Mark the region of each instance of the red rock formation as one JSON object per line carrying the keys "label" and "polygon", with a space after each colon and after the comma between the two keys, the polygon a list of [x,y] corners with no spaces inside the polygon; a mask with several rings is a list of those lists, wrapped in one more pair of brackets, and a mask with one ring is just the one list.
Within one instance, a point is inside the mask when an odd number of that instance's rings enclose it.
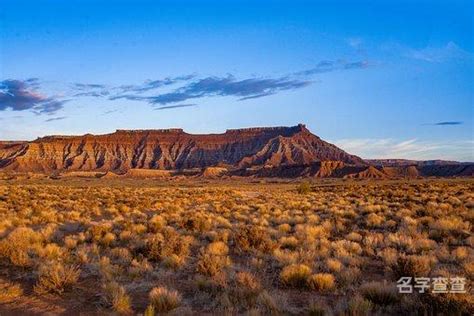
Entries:
{"label": "red rock formation", "polygon": [[[127,176],[159,177],[181,175],[212,177],[229,176],[280,177],[318,177],[373,178],[377,179],[428,176],[474,176],[474,164],[436,161],[380,160],[364,160],[348,153],[312,134],[303,124],[291,127],[251,128],[228,130],[224,133],[199,135],[189,134],[180,129],[148,130],[118,130],[114,133],[102,135],[64,136],[47,136],[31,142],[0,142],[0,170],[23,172],[42,172],[46,173],[59,172],[100,172],[109,175],[115,173]],[[169,173],[157,172],[160,170],[174,171]]]}
{"label": "red rock formation", "polygon": [[17,171],[36,171],[45,172],[70,170],[93,171],[125,171],[131,169],[178,169],[201,168],[216,166],[228,166],[232,168],[245,168],[259,166],[275,167],[285,165],[303,165],[326,160],[334,160],[352,164],[364,164],[363,160],[346,152],[310,133],[303,124],[291,127],[255,128],[229,130],[222,134],[195,135],[186,133],[180,129],[152,130],[118,130],[114,133],[104,135],[62,136],[48,136],[29,142],[0,147],[0,166],[5,169]]}

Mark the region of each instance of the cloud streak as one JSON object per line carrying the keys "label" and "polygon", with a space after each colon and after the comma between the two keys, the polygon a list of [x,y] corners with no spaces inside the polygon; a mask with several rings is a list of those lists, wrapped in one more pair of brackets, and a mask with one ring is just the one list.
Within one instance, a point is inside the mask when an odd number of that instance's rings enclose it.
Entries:
{"label": "cloud streak", "polygon": [[442,122],[438,122],[433,124],[433,125],[438,126],[448,126],[457,125],[461,125],[464,123],[461,121],[446,121]]}
{"label": "cloud streak", "polygon": [[[372,66],[367,60],[349,62],[341,60],[333,61],[328,60],[319,62],[316,66],[312,68],[278,77],[265,77],[237,78],[233,75],[200,77],[195,74],[185,75],[153,80],[148,80],[140,84],[136,84],[112,86],[99,83],[70,83],[64,94],[70,99],[53,96],[48,96],[38,91],[41,85],[41,81],[35,77],[25,80],[15,80],[11,79],[0,81],[0,112],[9,109],[16,111],[22,111],[29,110],[39,115],[44,114],[52,115],[62,109],[65,103],[75,99],[84,97],[97,98],[105,98],[112,101],[122,99],[133,101],[145,102],[151,105],[159,106],[158,109],[169,109],[183,107],[178,103],[208,97],[234,97],[238,102],[270,96],[286,91],[292,91],[304,88],[314,83],[312,77],[318,74],[335,71],[342,71],[356,69],[362,69]],[[165,89],[169,90],[159,93],[154,90]]]}
{"label": "cloud streak", "polygon": [[195,104],[177,104],[179,105],[163,106],[159,107],[154,110],[162,110],[171,109],[180,108],[189,107],[193,107],[198,106]]}
{"label": "cloud streak", "polygon": [[318,63],[315,67],[305,70],[294,73],[294,75],[299,76],[309,76],[341,70],[362,69],[367,68],[371,66],[370,62],[366,60],[362,60],[353,62],[349,62],[341,60],[333,61],[329,60],[325,60]]}
{"label": "cloud streak", "polygon": [[306,86],[310,84],[311,80],[291,79],[287,77],[277,78],[254,78],[239,80],[231,75],[224,77],[208,77],[193,81],[171,92],[152,96],[143,96],[131,94],[114,96],[110,98],[111,100],[120,99],[125,99],[135,101],[146,101],[151,104],[165,105],[203,97],[228,96],[237,97],[239,101],[271,95],[282,91],[298,89]]}
{"label": "cloud streak", "polygon": [[44,120],[46,121],[44,122],[49,122],[63,120],[67,118],[66,116],[61,116],[63,117],[56,117]]}
{"label": "cloud streak", "polygon": [[21,111],[30,110],[37,114],[53,114],[64,107],[62,106],[69,100],[61,100],[54,97],[48,97],[36,91],[39,87],[38,79],[34,78],[21,81],[23,80],[15,80],[9,79],[0,81],[0,111],[4,111],[8,109],[15,111]]}
{"label": "cloud streak", "polygon": [[[111,101],[122,99],[133,101],[146,102],[152,105],[164,106],[205,97],[235,97],[238,101],[242,101],[270,96],[285,91],[297,90],[313,84],[312,76],[329,72],[369,68],[372,64],[365,60],[350,62],[339,60],[334,61],[326,60],[318,63],[315,67],[283,76],[274,78],[256,77],[243,79],[239,79],[232,75],[220,76],[199,77],[195,74],[172,77],[156,80],[148,80],[138,85],[123,85],[106,89],[103,85],[91,84],[75,84],[81,90],[75,97],[106,97]],[[148,94],[154,90],[174,85],[179,83],[183,85],[168,92]],[[84,91],[87,87],[91,91]]]}
{"label": "cloud streak", "polygon": [[469,161],[474,161],[474,154],[472,150],[474,145],[474,141],[470,140],[464,140],[448,142],[446,141],[421,141],[417,139],[400,140],[390,139],[340,139],[331,142],[347,151],[360,156],[366,159],[386,159],[390,158],[399,159],[429,160],[434,159],[456,160]]}

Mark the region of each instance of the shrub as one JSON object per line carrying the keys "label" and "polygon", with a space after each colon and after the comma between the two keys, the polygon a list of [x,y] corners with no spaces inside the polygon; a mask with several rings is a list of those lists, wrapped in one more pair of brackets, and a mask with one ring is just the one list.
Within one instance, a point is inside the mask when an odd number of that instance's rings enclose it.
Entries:
{"label": "shrub", "polygon": [[263,309],[263,314],[266,315],[276,315],[280,314],[280,308],[274,297],[267,292],[267,291],[263,290],[260,294],[257,299],[257,304],[262,311]]}
{"label": "shrub", "polygon": [[30,228],[23,227],[19,227],[14,230],[5,238],[0,241],[0,258],[3,257],[8,259],[11,264],[22,267],[29,266],[31,263],[31,259],[29,254],[29,250],[38,242],[40,238],[39,234],[35,232]]}
{"label": "shrub", "polygon": [[209,276],[214,276],[222,272],[224,268],[230,266],[231,262],[230,258],[226,255],[216,255],[209,253],[205,251],[201,251],[201,252],[198,258],[197,267],[197,271],[202,274]]}
{"label": "shrub", "polygon": [[319,274],[314,274],[308,277],[308,285],[311,289],[319,291],[326,291],[334,289],[335,285],[335,279],[333,275],[328,273],[317,273]]}
{"label": "shrub", "polygon": [[219,256],[223,256],[228,254],[229,249],[227,245],[224,242],[220,241],[215,241],[217,242],[213,242],[208,245],[206,250],[208,254]]}
{"label": "shrub", "polygon": [[247,272],[237,272],[234,277],[232,286],[230,290],[231,294],[231,298],[237,306],[251,307],[255,305],[258,297],[262,289],[261,285],[255,276]]}
{"label": "shrub", "polygon": [[309,182],[305,181],[304,181],[300,183],[297,188],[297,192],[300,194],[307,194],[311,192],[311,186]]}
{"label": "shrub", "polygon": [[269,253],[276,248],[276,245],[271,238],[268,232],[264,229],[256,226],[251,226],[249,225],[240,227],[234,234],[234,241],[237,247],[241,251],[248,251],[251,249],[253,249],[267,253]]}
{"label": "shrub", "polygon": [[283,284],[289,286],[298,287],[302,287],[306,286],[308,277],[311,275],[311,268],[303,264],[292,264],[283,268],[280,274],[280,278]]}
{"label": "shrub", "polygon": [[348,315],[352,315],[356,316],[361,315],[370,315],[371,310],[373,309],[373,305],[372,302],[359,296],[356,296],[350,300],[347,305],[346,312]]}
{"label": "shrub", "polygon": [[36,293],[43,294],[49,292],[53,293],[60,294],[69,289],[75,284],[77,283],[80,273],[80,269],[76,266],[68,265],[58,262],[53,262],[44,264],[39,267],[38,275],[38,279],[34,289]]}
{"label": "shrub", "polygon": [[402,277],[413,277],[411,278],[420,277],[424,277],[428,276],[431,270],[432,262],[430,258],[426,256],[402,256],[404,255],[398,257],[396,263],[391,266],[394,275],[397,280]]}
{"label": "shrub", "polygon": [[157,232],[164,228],[167,224],[166,218],[165,220],[164,217],[160,215],[154,215],[150,220],[148,224],[149,224],[150,230],[154,232]]}
{"label": "shrub", "polygon": [[425,314],[432,315],[472,315],[473,308],[472,301],[472,295],[467,294],[455,293],[449,293],[441,295],[432,293],[426,293],[420,297],[423,306],[426,312]]}
{"label": "shrub", "polygon": [[127,294],[123,286],[119,285],[116,281],[107,282],[104,286],[104,294],[103,298],[106,304],[112,307],[115,312],[122,314],[126,314],[131,313],[131,305],[130,298]]}
{"label": "shrub", "polygon": [[168,289],[164,287],[155,287],[150,291],[149,296],[150,305],[155,309],[153,310],[159,313],[165,313],[170,311],[180,306],[181,302],[181,295],[176,291]]}
{"label": "shrub", "polygon": [[374,304],[381,306],[386,306],[394,304],[400,302],[400,295],[394,285],[388,284],[385,282],[370,282],[364,284],[360,287],[360,291],[363,297]]}
{"label": "shrub", "polygon": [[162,232],[155,235],[147,241],[148,253],[148,257],[155,260],[160,261],[170,256],[175,255],[183,259],[188,256],[189,252],[190,239],[182,236],[173,229],[169,228],[162,231]]}
{"label": "shrub", "polygon": [[325,260],[325,264],[328,271],[335,272],[340,272],[343,266],[342,263],[338,260],[333,258],[329,258]]}
{"label": "shrub", "polygon": [[327,314],[326,311],[326,307],[322,306],[320,303],[316,302],[311,302],[307,308],[306,313],[306,315],[315,316],[323,316]]}
{"label": "shrub", "polygon": [[10,302],[19,297],[23,295],[23,291],[20,285],[8,282],[2,283],[4,282],[0,283],[0,303],[6,303]]}
{"label": "shrub", "polygon": [[200,233],[208,231],[212,226],[212,222],[208,219],[203,216],[194,214],[186,219],[185,220],[183,224],[183,227],[188,230],[194,232],[200,232]]}

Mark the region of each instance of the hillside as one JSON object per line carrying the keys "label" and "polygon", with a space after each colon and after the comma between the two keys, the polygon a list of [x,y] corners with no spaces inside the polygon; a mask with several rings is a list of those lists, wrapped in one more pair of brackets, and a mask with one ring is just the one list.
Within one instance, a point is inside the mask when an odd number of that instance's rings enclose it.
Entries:
{"label": "hillside", "polygon": [[320,178],[333,177],[358,178],[382,178],[433,176],[473,176],[473,164],[457,164],[453,162],[419,163],[402,160],[364,160],[356,156],[352,155],[312,134],[303,124],[291,127],[278,127],[233,129],[221,134],[189,134],[180,129],[142,130],[118,130],[112,134],[96,135],[88,134],[80,136],[46,136],[30,142],[0,142],[0,170],[9,172],[62,173],[79,174],[76,172],[110,172],[120,175],[143,177],[157,177],[158,173],[145,170],[164,170],[173,172],[159,173],[159,177],[180,175],[211,177],[234,176],[273,177],[299,177],[303,176]]}

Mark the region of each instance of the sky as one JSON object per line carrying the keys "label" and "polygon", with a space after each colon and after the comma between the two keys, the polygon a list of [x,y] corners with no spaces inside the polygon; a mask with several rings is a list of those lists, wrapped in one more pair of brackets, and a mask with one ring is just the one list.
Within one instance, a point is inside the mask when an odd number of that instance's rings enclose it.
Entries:
{"label": "sky", "polygon": [[473,117],[474,99],[474,1],[158,1],[59,1],[42,1],[0,0],[0,140],[32,140],[43,135],[60,134],[110,133],[118,129],[145,129],[179,127],[190,133],[220,133],[229,128],[260,126],[292,126],[303,122],[316,135],[364,158],[440,159],[474,161]]}

